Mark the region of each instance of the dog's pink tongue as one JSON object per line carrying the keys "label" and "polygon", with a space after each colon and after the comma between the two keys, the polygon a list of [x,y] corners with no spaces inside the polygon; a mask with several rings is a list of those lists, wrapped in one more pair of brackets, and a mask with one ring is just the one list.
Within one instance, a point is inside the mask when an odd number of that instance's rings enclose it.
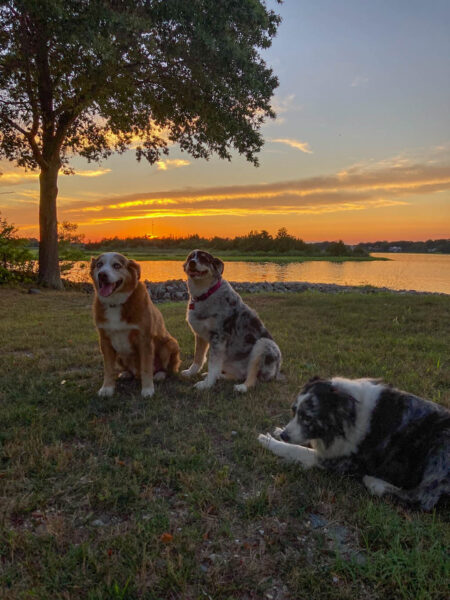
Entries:
{"label": "dog's pink tongue", "polygon": [[101,296],[106,297],[107,297],[112,294],[114,288],[114,284],[112,283],[110,283],[101,285],[99,291]]}

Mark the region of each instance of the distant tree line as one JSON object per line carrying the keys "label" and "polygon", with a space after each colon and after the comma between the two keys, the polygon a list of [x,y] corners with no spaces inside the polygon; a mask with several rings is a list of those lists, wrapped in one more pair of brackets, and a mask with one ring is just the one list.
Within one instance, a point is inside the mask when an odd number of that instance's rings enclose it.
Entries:
{"label": "distant tree line", "polygon": [[358,246],[369,252],[393,252],[416,253],[437,253],[450,254],[450,239],[444,239],[430,240],[432,239],[425,241],[407,241],[403,240],[397,241],[379,241],[371,243],[364,243],[358,244]]}
{"label": "distant tree line", "polygon": [[233,238],[215,236],[211,238],[206,238],[195,235],[183,237],[171,237],[152,238],[147,236],[127,238],[105,238],[97,242],[89,242],[84,245],[85,249],[95,251],[124,250],[181,250],[186,251],[197,248],[213,251],[229,251],[237,254],[254,253],[272,254],[305,255],[314,256],[318,255],[341,256],[367,256],[367,251],[360,247],[352,247],[344,244],[342,240],[329,242],[307,243],[300,239],[289,234],[286,228],[281,228],[274,237],[267,230],[257,231],[251,231],[246,235]]}
{"label": "distant tree line", "polygon": [[216,236],[212,238],[205,238],[196,234],[183,237],[176,237],[172,236],[153,238],[148,236],[121,238],[116,237],[103,239],[97,242],[89,242],[84,244],[85,249],[94,251],[119,250],[189,250],[197,247],[213,251],[226,251],[238,253],[260,253],[317,256],[323,255],[334,256],[366,256],[371,252],[441,253],[446,254],[450,253],[450,239],[444,239],[421,241],[381,241],[346,245],[342,240],[307,243],[301,239],[289,234],[287,229],[283,227],[273,236],[265,230],[259,231],[251,231],[247,235],[239,236],[233,238]]}

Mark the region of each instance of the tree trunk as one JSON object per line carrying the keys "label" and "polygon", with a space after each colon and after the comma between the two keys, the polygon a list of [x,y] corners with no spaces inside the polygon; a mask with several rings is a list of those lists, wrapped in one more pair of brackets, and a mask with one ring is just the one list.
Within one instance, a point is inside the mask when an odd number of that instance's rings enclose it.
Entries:
{"label": "tree trunk", "polygon": [[57,182],[60,165],[60,161],[50,163],[48,168],[42,168],[39,179],[40,181],[40,201],[39,214],[40,232],[39,255],[39,265],[38,280],[40,284],[57,289],[63,289],[63,285],[61,279],[58,258],[57,217],[56,203],[58,192]]}

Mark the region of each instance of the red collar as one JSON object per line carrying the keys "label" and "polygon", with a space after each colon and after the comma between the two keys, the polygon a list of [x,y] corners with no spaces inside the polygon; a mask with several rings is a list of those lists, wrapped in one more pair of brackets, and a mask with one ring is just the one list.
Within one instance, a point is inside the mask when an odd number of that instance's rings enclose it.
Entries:
{"label": "red collar", "polygon": [[222,279],[219,279],[208,291],[201,295],[196,297],[192,297],[190,302],[189,305],[189,309],[191,310],[195,308],[195,302],[203,301],[210,297],[213,293],[219,289],[222,283]]}

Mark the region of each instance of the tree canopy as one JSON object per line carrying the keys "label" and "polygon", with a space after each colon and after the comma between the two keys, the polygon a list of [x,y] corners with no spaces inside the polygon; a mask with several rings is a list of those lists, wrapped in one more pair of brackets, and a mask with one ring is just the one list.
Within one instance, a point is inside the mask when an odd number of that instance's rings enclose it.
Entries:
{"label": "tree canopy", "polygon": [[10,0],[0,2],[0,155],[25,168],[41,170],[40,220],[41,238],[40,261],[55,263],[53,254],[57,246],[56,217],[57,177],[60,169],[70,173],[70,158],[74,153],[94,162],[133,146],[138,160],[144,158],[154,164],[173,142],[194,157],[208,159],[212,154],[230,160],[233,149],[255,164],[263,141],[260,128],[265,119],[274,116],[270,101],[278,80],[258,52],[270,46],[279,22],[278,14],[267,8],[264,0],[146,0],[132,2],[121,0]]}

